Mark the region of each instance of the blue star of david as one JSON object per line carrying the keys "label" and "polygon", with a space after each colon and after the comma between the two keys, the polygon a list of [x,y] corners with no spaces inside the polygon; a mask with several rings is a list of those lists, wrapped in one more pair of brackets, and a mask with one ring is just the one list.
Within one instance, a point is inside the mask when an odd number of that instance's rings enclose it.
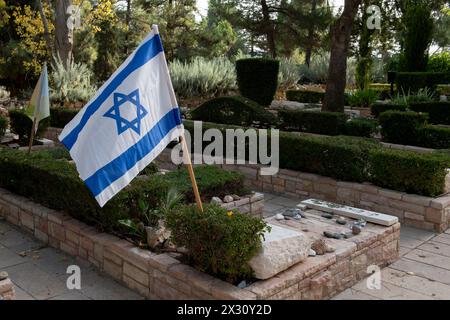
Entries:
{"label": "blue star of david", "polygon": [[[114,93],[114,105],[103,116],[116,120],[117,129],[119,135],[128,130],[131,129],[140,135],[141,121],[148,113],[146,109],[140,103],[139,93],[139,89],[136,90],[127,95],[120,93]],[[120,108],[125,102],[129,102],[136,107],[136,118],[131,121],[122,117],[121,114]]]}

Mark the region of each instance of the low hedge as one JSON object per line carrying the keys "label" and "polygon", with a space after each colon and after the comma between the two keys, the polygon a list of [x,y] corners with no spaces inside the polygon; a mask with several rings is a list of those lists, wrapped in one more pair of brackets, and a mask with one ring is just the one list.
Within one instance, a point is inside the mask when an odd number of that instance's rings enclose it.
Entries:
{"label": "low hedge", "polygon": [[286,96],[287,100],[292,101],[294,101],[304,103],[319,103],[324,100],[325,93],[323,92],[312,91],[302,90],[287,90],[286,92]]}
{"label": "low hedge", "polygon": [[388,149],[383,148],[381,149],[371,150],[369,158],[371,170],[371,179],[376,185],[395,190],[427,196],[437,196],[443,193],[445,185],[446,168],[450,167],[450,159],[447,155],[436,153],[420,153]]}
{"label": "low hedge", "polygon": [[450,149],[450,128],[442,127],[431,125],[426,125],[419,128],[417,132],[417,145],[428,148],[439,149]]}
{"label": "low hedge", "polygon": [[242,96],[249,98],[264,106],[268,106],[271,104],[277,89],[278,85],[279,61],[277,60],[265,58],[248,58],[244,59],[236,60],[236,71],[238,87]]}
{"label": "low hedge", "polygon": [[387,103],[376,103],[371,106],[371,114],[377,118],[378,118],[380,114],[386,111],[391,111],[389,110],[398,111],[406,111],[407,109],[408,108],[404,105],[400,105]]}
{"label": "low hedge", "polygon": [[55,107],[50,109],[50,125],[53,127],[60,128],[64,128],[76,115],[80,110],[79,109],[75,109],[59,108]]}
{"label": "low hedge", "polygon": [[435,91],[438,84],[445,84],[449,82],[450,78],[449,74],[445,72],[398,72],[396,78],[396,85],[400,92],[402,91],[406,93],[411,92],[416,92],[422,88],[428,88],[433,91]]}
{"label": "low hedge", "polygon": [[[24,111],[18,110],[9,110],[10,125],[11,131],[19,135],[19,139],[23,141],[28,139],[29,135],[30,135],[33,123],[31,119],[26,115]],[[46,118],[39,122],[37,133],[36,135],[39,136],[46,130],[50,123],[50,118]]]}
{"label": "low hedge", "polygon": [[329,135],[338,135],[343,132],[347,119],[347,114],[336,112],[328,112],[310,111],[300,110],[282,109],[277,113],[281,123],[281,128],[285,130],[289,130]]}
{"label": "low hedge", "polygon": [[[397,164],[390,164],[392,158],[389,153],[383,158],[384,152],[376,153],[377,150],[385,150],[377,140],[357,137],[342,136],[328,137],[321,137],[303,136],[295,133],[285,132],[280,132],[279,144],[280,148],[280,168],[313,173],[334,178],[338,180],[361,182],[365,181],[372,182],[380,186],[402,191],[407,190],[412,193],[417,193],[429,196],[433,196],[443,192],[444,188],[444,178],[446,174],[445,165],[433,166],[435,160],[433,156],[424,156],[419,158],[419,163],[415,164],[415,153],[400,150],[395,152]],[[240,127],[209,123],[203,123],[203,130],[215,128],[224,133],[226,129],[247,129]],[[423,178],[419,166],[428,166],[429,170],[426,175],[434,178],[429,180]],[[193,134],[193,121],[184,121],[185,128]],[[441,158],[450,165],[450,155],[443,154]],[[382,181],[384,176],[389,177],[389,184]],[[382,171],[383,163],[391,165]],[[403,175],[408,175],[408,180],[403,181]],[[246,153],[248,153],[248,142],[246,142]],[[210,143],[204,142],[203,149]],[[375,152],[376,157],[370,156]],[[403,172],[396,172],[397,168]],[[373,160],[378,162],[373,164]],[[428,160],[431,164],[427,165]]]}
{"label": "low hedge", "polygon": [[381,127],[381,133],[384,141],[397,144],[414,145],[417,143],[417,129],[425,125],[428,115],[419,113],[413,112],[386,111],[379,116],[379,120]]}
{"label": "low hedge", "polygon": [[[63,159],[55,160],[59,156],[51,155],[47,152],[36,152],[28,156],[25,152],[0,147],[0,186],[13,192],[30,198],[36,202],[53,209],[65,211],[72,216],[89,224],[98,226],[103,230],[121,232],[124,227],[117,221],[136,218],[141,218],[141,210],[138,203],[143,201],[151,208],[157,207],[170,186],[174,185],[185,192],[191,184],[189,179],[180,179],[180,174],[187,175],[182,171],[171,172],[165,175],[152,175],[145,178],[136,179],[128,186],[120,192],[101,209],[92,195],[78,175],[74,165]],[[243,186],[243,176],[237,173],[224,171],[218,168],[196,167],[196,173],[200,189],[205,197],[224,196],[223,192],[218,192],[224,184],[224,192],[231,193],[242,194]],[[188,200],[191,196],[188,191],[185,195]]]}
{"label": "low hedge", "polygon": [[450,102],[438,101],[434,101],[432,102],[410,103],[409,107],[412,111],[419,112],[427,113],[429,116],[429,122],[433,124],[443,124],[450,125]]}
{"label": "low hedge", "polygon": [[367,119],[363,119],[355,118],[357,119],[352,119],[346,122],[343,134],[350,136],[364,137],[369,138],[375,135],[378,131],[378,122],[373,120]]}
{"label": "low hedge", "polygon": [[[391,85],[388,83],[371,83],[373,84],[369,84],[368,88],[377,92],[380,100],[384,100],[392,98],[391,97]],[[396,91],[395,85],[394,88],[394,95]]]}
{"label": "low hedge", "polygon": [[202,120],[202,121],[219,123],[248,126],[256,124],[262,127],[269,127],[276,124],[276,118],[269,112],[256,102],[244,97],[238,96],[231,97],[221,97],[210,100],[202,104],[191,112],[191,118],[195,120]]}

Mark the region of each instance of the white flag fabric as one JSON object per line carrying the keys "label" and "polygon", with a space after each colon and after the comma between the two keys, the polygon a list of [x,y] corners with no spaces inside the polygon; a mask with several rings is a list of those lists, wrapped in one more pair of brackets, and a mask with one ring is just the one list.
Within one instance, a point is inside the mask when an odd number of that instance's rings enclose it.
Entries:
{"label": "white flag fabric", "polygon": [[50,116],[50,109],[49,94],[48,79],[47,66],[48,65],[44,64],[40,77],[31,97],[29,105],[27,109],[26,108],[26,113],[31,120],[35,121],[35,133],[37,132],[40,121]]}
{"label": "white flag fabric", "polygon": [[153,26],[152,32],[103,85],[91,100],[62,131],[59,139],[68,149],[81,177],[94,196],[101,207],[122,189],[162,152],[169,143],[184,133],[180,114],[170,77],[162,45],[157,26]]}

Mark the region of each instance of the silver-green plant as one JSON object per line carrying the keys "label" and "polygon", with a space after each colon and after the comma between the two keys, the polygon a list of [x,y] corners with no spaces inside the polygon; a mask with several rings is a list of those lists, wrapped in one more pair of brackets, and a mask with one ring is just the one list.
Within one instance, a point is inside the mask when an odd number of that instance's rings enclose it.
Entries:
{"label": "silver-green plant", "polygon": [[6,99],[10,97],[10,93],[8,92],[4,86],[0,86],[0,99]]}
{"label": "silver-green plant", "polygon": [[293,58],[282,58],[280,61],[279,84],[280,87],[286,89],[293,86],[297,84],[300,78],[300,67]]}
{"label": "silver-green plant", "polygon": [[92,74],[87,66],[81,63],[77,63],[72,60],[67,63],[65,67],[60,57],[55,57],[52,66],[52,70],[50,75],[51,86],[50,95],[52,102],[63,103],[67,102],[69,103],[86,102],[92,98],[96,91],[95,86],[91,84]]}
{"label": "silver-green plant", "polygon": [[408,93],[405,93],[402,88],[402,93],[398,92],[396,96],[391,99],[391,103],[397,105],[402,105],[407,106],[412,103],[423,102],[430,102],[434,100],[434,95],[433,91],[428,88],[422,88],[417,91],[418,92],[412,93],[409,90]]}
{"label": "silver-green plant", "polygon": [[209,60],[202,57],[197,57],[188,62],[183,62],[176,60],[170,63],[169,67],[173,85],[175,91],[179,97],[184,98],[199,96],[213,96],[226,93],[236,89],[236,77],[234,64],[226,58],[216,58]]}

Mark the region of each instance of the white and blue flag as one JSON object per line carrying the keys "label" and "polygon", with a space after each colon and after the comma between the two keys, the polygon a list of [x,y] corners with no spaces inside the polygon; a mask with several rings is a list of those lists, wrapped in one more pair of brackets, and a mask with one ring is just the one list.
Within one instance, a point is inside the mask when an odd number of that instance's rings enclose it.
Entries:
{"label": "white and blue flag", "polygon": [[81,178],[93,194],[101,207],[122,189],[162,152],[171,141],[184,134],[181,118],[171,81],[162,45],[157,26],[153,26],[152,32],[103,85],[96,94],[64,129],[59,137],[60,141],[67,147],[76,165]]}

